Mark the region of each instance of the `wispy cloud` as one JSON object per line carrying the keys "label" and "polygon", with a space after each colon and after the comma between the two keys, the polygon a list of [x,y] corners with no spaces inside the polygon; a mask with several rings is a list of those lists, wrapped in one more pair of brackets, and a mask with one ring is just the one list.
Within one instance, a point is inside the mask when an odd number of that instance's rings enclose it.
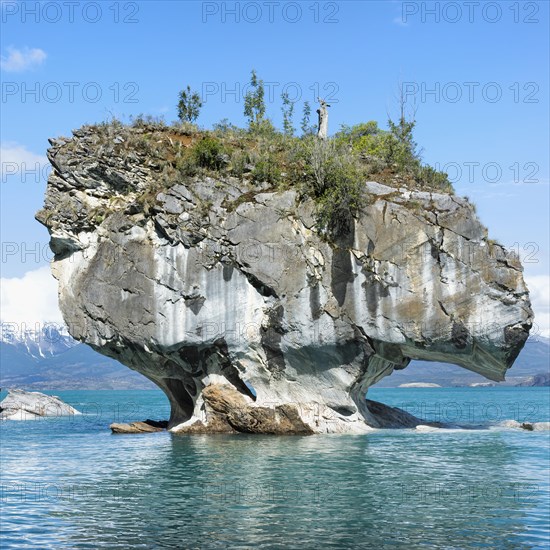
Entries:
{"label": "wispy cloud", "polygon": [[24,146],[13,142],[5,142],[0,145],[0,169],[2,182],[5,182],[9,176],[30,172],[44,174],[49,170],[49,162],[46,156],[33,153]]}
{"label": "wispy cloud", "polygon": [[535,316],[536,333],[546,337],[550,337],[550,277],[546,275],[525,276],[527,285],[529,289],[531,301]]}
{"label": "wispy cloud", "polygon": [[18,49],[11,46],[7,48],[7,56],[2,55],[0,59],[0,64],[1,70],[8,72],[22,72],[36,67],[40,65],[45,61],[47,54],[42,49],[36,48],[30,48],[26,47],[22,49]]}
{"label": "wispy cloud", "polygon": [[24,323],[29,326],[33,326],[37,323],[54,322],[52,323],[64,324],[58,305],[57,283],[51,274],[49,266],[44,266],[26,273],[20,278],[1,278],[1,322]]}

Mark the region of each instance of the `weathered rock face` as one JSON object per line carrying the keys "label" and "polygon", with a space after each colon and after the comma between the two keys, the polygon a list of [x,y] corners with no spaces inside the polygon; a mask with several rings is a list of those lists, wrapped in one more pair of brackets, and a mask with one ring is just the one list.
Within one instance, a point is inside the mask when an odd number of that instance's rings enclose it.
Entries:
{"label": "weathered rock face", "polygon": [[468,201],[452,195],[396,189],[372,182],[364,184],[368,202],[350,234],[335,246],[322,239],[314,228],[314,203],[298,200],[296,190],[277,192],[232,178],[219,181],[206,177],[176,184],[146,155],[124,147],[124,137],[107,140],[84,128],[71,139],[54,140],[48,154],[54,169],[49,179],[45,207],[36,217],[49,228],[55,257],[51,268],[59,283],[60,306],[72,335],[153,380],[169,397],[172,409],[169,427],[220,425],[211,404],[205,405],[204,390],[212,385],[236,393],[218,401],[230,408],[254,407],[273,410],[278,422],[316,432],[356,432],[388,425],[378,407],[369,407],[364,397],[369,386],[396,369],[404,369],[412,358],[453,363],[500,381],[525,343],[533,318],[519,260],[488,238]]}

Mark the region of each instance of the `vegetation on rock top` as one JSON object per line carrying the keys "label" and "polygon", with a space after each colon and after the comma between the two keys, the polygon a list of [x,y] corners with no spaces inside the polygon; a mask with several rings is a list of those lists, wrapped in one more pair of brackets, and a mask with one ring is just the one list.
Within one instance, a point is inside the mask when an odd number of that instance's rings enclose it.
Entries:
{"label": "vegetation on rock top", "polygon": [[201,129],[194,124],[202,106],[199,95],[188,87],[180,93],[178,107],[180,122],[168,125],[161,119],[139,116],[126,125],[116,119],[90,127],[104,143],[112,147],[112,153],[123,158],[130,156],[143,157],[149,167],[159,172],[158,182],[142,194],[138,201],[145,205],[155,198],[156,194],[174,183],[190,184],[194,178],[210,176],[221,184],[231,176],[249,182],[251,191],[261,183],[264,192],[266,182],[273,190],[297,189],[301,198],[313,198],[317,206],[318,229],[329,236],[336,236],[347,231],[363,205],[369,200],[365,195],[364,181],[373,180],[397,188],[454,193],[446,174],[422,163],[418,148],[413,138],[414,120],[407,120],[402,107],[399,121],[388,120],[389,130],[382,130],[375,121],[342,127],[334,136],[326,140],[319,139],[310,123],[311,109],[308,102],[304,103],[300,137],[295,136],[293,123],[294,105],[286,94],[282,95],[283,131],[277,130],[266,114],[263,83],[253,70],[250,88],[244,100],[244,113],[248,121],[248,128],[238,128],[226,119],[214,125],[212,130]]}

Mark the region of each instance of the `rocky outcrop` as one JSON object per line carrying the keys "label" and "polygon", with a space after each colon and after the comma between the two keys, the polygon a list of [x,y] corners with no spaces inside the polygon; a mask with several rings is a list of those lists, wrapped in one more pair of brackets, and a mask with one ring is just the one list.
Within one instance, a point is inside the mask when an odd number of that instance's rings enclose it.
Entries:
{"label": "rocky outcrop", "polygon": [[[469,201],[453,195],[393,188],[373,182],[364,183],[367,203],[349,234],[333,244],[315,230],[315,203],[299,197],[297,190],[278,191],[230,177],[215,179],[205,176],[178,178],[170,164],[130,146],[128,134],[115,135],[84,127],[69,138],[54,140],[48,154],[54,170],[49,178],[44,209],[36,217],[49,229],[55,258],[51,268],[59,283],[60,306],[72,336],[152,379],[167,395],[171,404],[170,427],[178,430],[265,431],[272,433],[357,432],[402,422],[364,399],[369,386],[415,359],[455,363],[493,380],[502,380],[525,342],[533,317],[519,259],[488,238]],[[177,140],[169,131],[153,133],[148,139],[157,143]]]}
{"label": "rocky outcrop", "polygon": [[52,417],[80,415],[81,413],[69,405],[65,403],[57,396],[51,396],[37,392],[29,392],[19,389],[10,389],[8,394],[0,404],[0,419],[23,420],[30,420],[42,417]]}

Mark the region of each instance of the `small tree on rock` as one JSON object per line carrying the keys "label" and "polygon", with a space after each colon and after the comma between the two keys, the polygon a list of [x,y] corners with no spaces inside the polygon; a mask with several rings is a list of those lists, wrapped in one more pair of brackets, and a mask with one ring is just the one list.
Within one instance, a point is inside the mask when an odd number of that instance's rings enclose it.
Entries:
{"label": "small tree on rock", "polygon": [[248,118],[250,130],[258,129],[263,121],[266,109],[265,105],[264,96],[265,93],[263,80],[258,80],[255,69],[251,73],[250,90],[245,94],[244,103],[244,115]]}
{"label": "small tree on rock", "polygon": [[191,89],[189,85],[185,89],[180,92],[178,106],[178,116],[181,122],[187,122],[194,123],[198,118],[202,105],[202,101],[199,94]]}
{"label": "small tree on rock", "polygon": [[303,135],[306,135],[313,132],[310,124],[311,107],[308,101],[305,101],[303,107],[303,114],[301,122],[301,130]]}
{"label": "small tree on rock", "polygon": [[281,94],[281,97],[283,104],[282,110],[283,114],[283,129],[286,136],[292,136],[294,133],[293,121],[294,103],[290,101],[289,94],[285,92]]}

